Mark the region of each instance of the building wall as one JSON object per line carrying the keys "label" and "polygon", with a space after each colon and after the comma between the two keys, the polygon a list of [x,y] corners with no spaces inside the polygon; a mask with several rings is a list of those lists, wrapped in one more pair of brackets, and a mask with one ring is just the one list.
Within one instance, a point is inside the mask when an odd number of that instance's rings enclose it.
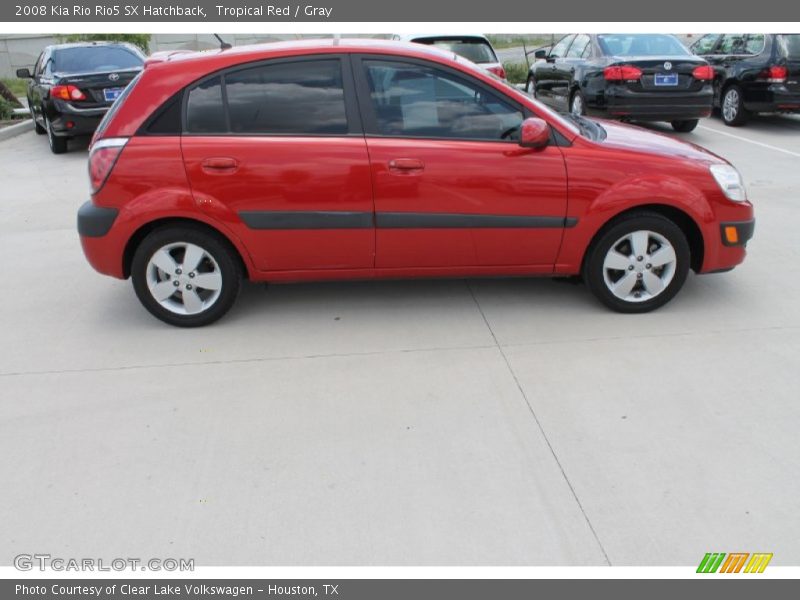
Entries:
{"label": "building wall", "polygon": [[[52,35],[16,35],[0,34],[0,77],[14,77],[16,69],[25,67],[32,68],[42,49],[49,44],[59,43],[57,37]],[[150,52],[165,50],[185,49],[190,50],[201,50],[219,47],[219,42],[210,34],[178,34],[154,34],[151,39],[150,46]],[[224,34],[222,39],[235,46],[274,41],[297,39],[304,37],[331,37],[322,35],[305,36],[288,34]],[[362,36],[366,37],[387,37],[385,36]]]}

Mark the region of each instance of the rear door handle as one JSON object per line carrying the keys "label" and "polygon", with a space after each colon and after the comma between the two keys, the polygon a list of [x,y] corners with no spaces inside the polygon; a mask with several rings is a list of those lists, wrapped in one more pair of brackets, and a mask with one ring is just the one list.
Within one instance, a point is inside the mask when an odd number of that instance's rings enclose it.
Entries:
{"label": "rear door handle", "polygon": [[389,161],[388,166],[390,171],[402,173],[406,173],[424,170],[424,164],[420,159],[406,158],[397,158]]}
{"label": "rear door handle", "polygon": [[236,159],[228,157],[210,157],[203,160],[201,164],[204,171],[208,173],[231,173],[237,170],[238,166],[238,162]]}

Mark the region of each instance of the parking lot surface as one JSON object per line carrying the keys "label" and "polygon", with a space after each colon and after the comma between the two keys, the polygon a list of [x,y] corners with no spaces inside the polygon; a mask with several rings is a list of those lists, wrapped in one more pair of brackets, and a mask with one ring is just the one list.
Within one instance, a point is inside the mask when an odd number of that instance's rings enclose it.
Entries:
{"label": "parking lot surface", "polygon": [[0,143],[0,248],[3,289],[0,322],[0,445],[3,492],[0,496],[0,564],[9,564],[18,553],[44,553],[64,557],[192,557],[198,565],[694,565],[709,551],[774,552],[773,565],[800,565],[800,402],[800,255],[797,228],[800,218],[800,118],[770,115],[733,130],[710,118],[685,138],[730,159],[745,175],[758,222],[747,262],[729,274],[690,277],[679,297],[655,313],[625,316],[607,311],[581,286],[541,279],[362,282],[247,287],[229,316],[209,328],[182,331],[155,320],[139,305],[129,284],[95,274],[81,255],[74,214],[88,194],[85,147],[57,157],[34,132]]}

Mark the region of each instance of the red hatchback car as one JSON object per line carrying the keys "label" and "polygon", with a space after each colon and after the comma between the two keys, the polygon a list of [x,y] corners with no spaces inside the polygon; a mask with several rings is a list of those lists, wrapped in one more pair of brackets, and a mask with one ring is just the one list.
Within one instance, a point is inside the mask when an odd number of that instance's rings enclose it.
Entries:
{"label": "red hatchback car", "polygon": [[728,270],[741,263],[755,223],[739,172],[724,160],[695,145],[620,123],[563,117],[464,60],[420,45],[362,40],[321,40],[256,46],[208,52],[155,55],[111,109],[94,136],[89,159],[92,198],[78,210],[78,229],[87,259],[99,273],[132,280],[137,297],[154,316],[177,326],[199,326],[215,321],[231,308],[243,280],[278,282],[362,278],[508,275],[580,276],[605,305],[622,312],[646,312],[664,304],[680,290],[690,268],[700,273]]}

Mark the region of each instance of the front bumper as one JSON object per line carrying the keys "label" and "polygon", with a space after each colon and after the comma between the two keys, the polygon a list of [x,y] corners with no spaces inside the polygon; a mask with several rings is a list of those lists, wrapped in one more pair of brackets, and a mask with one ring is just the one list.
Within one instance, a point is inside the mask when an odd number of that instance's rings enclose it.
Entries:
{"label": "front bumper", "polygon": [[723,246],[746,246],[747,242],[753,237],[755,224],[755,219],[747,221],[726,222],[720,223],[720,231]]}

